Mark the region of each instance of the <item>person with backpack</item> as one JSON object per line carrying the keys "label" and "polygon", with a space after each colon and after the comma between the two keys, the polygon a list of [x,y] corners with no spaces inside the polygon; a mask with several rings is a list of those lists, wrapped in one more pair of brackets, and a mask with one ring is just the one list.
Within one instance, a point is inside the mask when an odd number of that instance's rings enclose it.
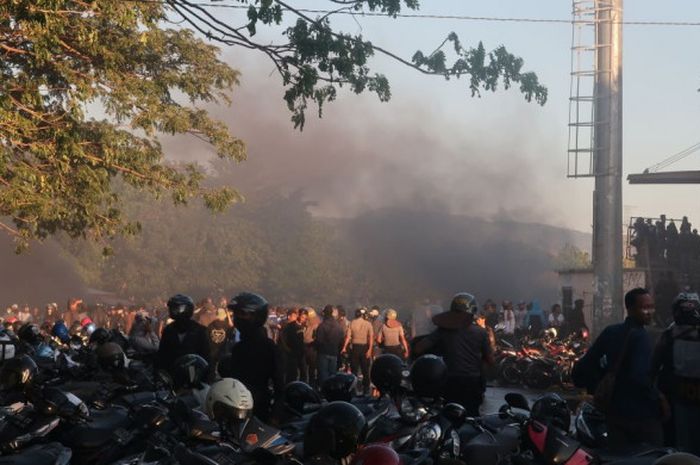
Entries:
{"label": "person with backpack", "polygon": [[651,324],[654,313],[654,300],[647,290],[637,287],[626,294],[624,300],[628,316],[623,323],[610,325],[604,329],[587,352],[574,366],[571,377],[577,387],[586,388],[588,392],[594,394],[596,407],[605,414],[608,428],[609,446],[620,447],[642,443],[646,443],[653,446],[661,446],[663,442],[662,421],[669,416],[669,405],[652,383],[651,371],[652,351],[652,340],[644,326]]}
{"label": "person with backpack", "polygon": [[684,452],[700,455],[700,298],[697,293],[683,292],[678,295],[672,305],[673,322],[662,334],[658,341],[654,354],[651,373],[658,376],[658,387],[669,400],[673,419],[665,424],[666,445],[673,446]]}

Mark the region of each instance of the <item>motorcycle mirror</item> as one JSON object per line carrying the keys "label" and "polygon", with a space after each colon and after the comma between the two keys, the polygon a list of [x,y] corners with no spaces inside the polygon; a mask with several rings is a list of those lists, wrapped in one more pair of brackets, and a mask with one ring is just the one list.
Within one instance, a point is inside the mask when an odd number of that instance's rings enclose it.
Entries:
{"label": "motorcycle mirror", "polygon": [[522,394],[518,393],[509,393],[505,395],[505,400],[510,407],[517,408],[529,411],[530,409],[529,404],[526,398]]}

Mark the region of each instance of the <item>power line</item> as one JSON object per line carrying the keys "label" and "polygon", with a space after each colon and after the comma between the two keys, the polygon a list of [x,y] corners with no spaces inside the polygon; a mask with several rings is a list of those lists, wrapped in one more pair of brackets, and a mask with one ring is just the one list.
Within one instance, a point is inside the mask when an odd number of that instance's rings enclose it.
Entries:
{"label": "power line", "polygon": [[[385,13],[341,10],[331,10],[299,8],[295,11],[312,14],[321,14],[325,15],[332,14],[365,17],[370,17],[416,19],[453,20],[484,22],[498,22],[554,24],[594,24],[596,20],[581,20],[575,21],[571,19],[545,18],[511,17],[474,16],[460,15],[409,13],[398,13],[392,16]],[[650,21],[623,21],[615,24],[638,26],[700,27],[700,21]],[[203,2],[189,2],[190,4],[207,8],[214,8],[247,10],[250,6]],[[168,4],[163,0],[124,0],[135,2]]]}

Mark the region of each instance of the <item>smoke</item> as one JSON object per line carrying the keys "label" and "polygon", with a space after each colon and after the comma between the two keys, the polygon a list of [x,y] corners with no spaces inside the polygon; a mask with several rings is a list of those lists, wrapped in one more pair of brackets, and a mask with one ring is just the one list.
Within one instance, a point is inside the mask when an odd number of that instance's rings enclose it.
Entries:
{"label": "smoke", "polygon": [[86,288],[68,260],[63,257],[60,248],[52,241],[43,244],[39,243],[33,244],[31,250],[19,255],[14,254],[14,245],[11,239],[6,234],[0,234],[0,254],[2,265],[0,269],[0,289],[2,296],[1,306],[13,303],[41,306],[51,302],[57,302],[62,309],[70,296],[84,296]]}
{"label": "smoke", "polygon": [[[563,177],[551,167],[553,155],[532,135],[539,133],[528,113],[535,107],[521,102],[505,109],[508,118],[519,121],[518,128],[504,127],[497,121],[468,120],[441,110],[439,102],[430,102],[426,94],[407,96],[405,91],[388,103],[381,103],[372,95],[347,95],[341,91],[341,97],[324,108],[323,119],[316,118],[315,109],[310,106],[304,132],[295,131],[289,119],[290,114],[281,98],[283,90],[276,76],[269,76],[254,67],[247,67],[231,108],[210,108],[216,117],[226,122],[234,134],[245,140],[248,146],[249,159],[231,169],[230,184],[238,188],[247,196],[270,190],[285,192],[302,191],[305,199],[316,203],[311,213],[326,217],[351,217],[380,208],[397,207],[421,210],[439,210],[455,214],[522,221],[554,223],[561,220],[562,213],[549,192],[549,180]],[[203,161],[212,156],[211,150],[197,141],[175,138],[164,141],[166,153],[175,159]],[[460,93],[467,106],[472,102],[485,104]],[[441,80],[435,79],[432,85],[441,86]]]}

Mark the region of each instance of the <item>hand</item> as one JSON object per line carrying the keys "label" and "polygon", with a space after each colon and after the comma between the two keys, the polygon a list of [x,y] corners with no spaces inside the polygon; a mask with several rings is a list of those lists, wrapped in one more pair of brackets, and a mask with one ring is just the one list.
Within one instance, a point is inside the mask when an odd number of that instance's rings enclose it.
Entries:
{"label": "hand", "polygon": [[369,359],[372,355],[372,351],[370,350],[368,350],[365,355],[365,357]]}
{"label": "hand", "polygon": [[341,355],[345,355],[347,353],[347,349],[345,348],[344,347],[341,351]]}

